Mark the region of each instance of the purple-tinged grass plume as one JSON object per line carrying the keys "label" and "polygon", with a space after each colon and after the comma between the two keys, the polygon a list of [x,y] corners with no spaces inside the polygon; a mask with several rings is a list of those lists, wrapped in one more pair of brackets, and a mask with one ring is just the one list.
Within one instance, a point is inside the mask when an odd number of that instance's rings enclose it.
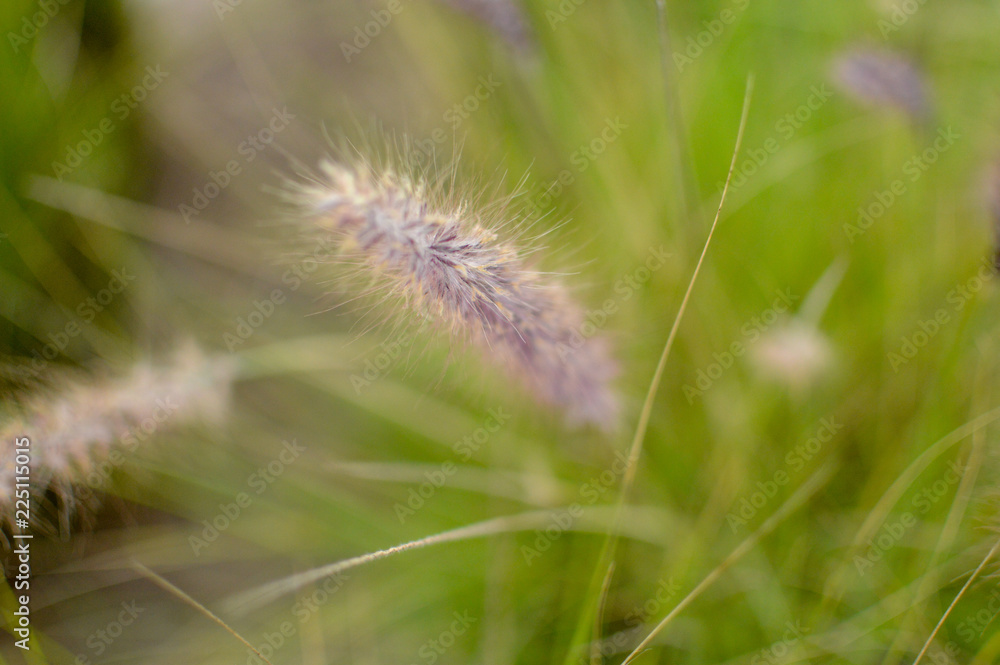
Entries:
{"label": "purple-tinged grass plume", "polygon": [[125,463],[126,456],[157,434],[193,422],[217,422],[227,409],[234,370],[228,361],[207,358],[190,344],[179,349],[168,365],[135,364],[126,375],[102,380],[73,371],[54,372],[38,387],[13,399],[0,428],[0,526],[11,528],[15,519],[15,477],[22,474],[15,469],[15,440],[28,438],[30,489],[33,504],[31,514],[35,526],[48,530],[58,520],[58,531],[66,533],[70,518],[82,508],[96,508],[95,490],[109,490],[113,472]]}
{"label": "purple-tinged grass plume", "polygon": [[917,121],[925,121],[931,116],[931,105],[927,88],[923,75],[909,59],[892,51],[865,47],[853,49],[836,57],[832,67],[834,81],[841,90],[861,103],[873,107],[889,107],[902,111]]}
{"label": "purple-tinged grass plume", "polygon": [[465,195],[455,189],[453,178],[410,175],[390,165],[376,165],[359,156],[348,165],[325,160],[318,174],[288,185],[287,197],[293,204],[292,221],[317,243],[335,243],[338,261],[354,265],[368,295],[377,296],[378,305],[394,301],[414,321],[432,320],[455,341],[471,342],[488,359],[519,378],[539,400],[564,410],[570,425],[592,424],[611,429],[617,420],[618,400],[611,383],[618,371],[608,340],[585,321],[583,309],[572,299],[557,275],[536,269],[517,242],[531,221],[518,211],[510,195],[491,202],[483,192]]}
{"label": "purple-tinged grass plume", "polygon": [[990,216],[993,239],[994,261],[994,268],[1000,271],[1000,156],[989,163],[985,171],[982,182],[984,202]]}
{"label": "purple-tinged grass plume", "polygon": [[486,25],[516,49],[523,51],[530,50],[533,46],[533,38],[522,8],[513,0],[439,0],[447,5],[470,16]]}

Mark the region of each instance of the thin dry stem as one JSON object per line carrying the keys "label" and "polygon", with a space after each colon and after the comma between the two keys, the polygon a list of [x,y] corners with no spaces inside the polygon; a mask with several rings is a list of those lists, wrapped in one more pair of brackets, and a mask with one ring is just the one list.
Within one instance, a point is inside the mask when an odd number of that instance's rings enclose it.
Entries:
{"label": "thin dry stem", "polygon": [[930,635],[914,661],[913,665],[918,665],[922,658],[929,648],[939,630],[961,598],[966,592],[979,574],[1000,548],[1000,540],[998,540],[980,563],[946,610]]}
{"label": "thin dry stem", "polygon": [[182,590],[161,576],[134,559],[131,566],[138,572],[165,590],[174,595],[223,628],[255,653],[263,661],[271,665],[271,661],[262,655],[260,651],[209,609]]}
{"label": "thin dry stem", "polygon": [[834,462],[827,462],[794,493],[789,499],[756,530],[743,541],[684,598],[657,625],[624,660],[621,665],[627,665],[636,659],[641,652],[648,647],[660,632],[678,615],[718,579],[725,572],[756,546],[762,538],[772,531],[819,490],[832,476],[835,470]]}
{"label": "thin dry stem", "polygon": [[634,481],[654,402],[671,350],[696,282],[720,219],[722,210],[737,161],[748,116],[753,87],[753,75],[747,81],[740,121],[730,166],[714,219],[676,315],[650,384],[630,447],[616,510],[615,526],[605,543],[598,561],[597,571],[603,571],[613,561],[617,544],[617,523]]}

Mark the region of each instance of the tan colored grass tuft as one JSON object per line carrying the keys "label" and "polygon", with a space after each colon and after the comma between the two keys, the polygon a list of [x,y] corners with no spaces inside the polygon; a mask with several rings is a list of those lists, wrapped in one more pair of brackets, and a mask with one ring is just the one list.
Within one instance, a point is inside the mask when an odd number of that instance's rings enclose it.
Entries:
{"label": "tan colored grass tuft", "polygon": [[177,351],[169,364],[160,366],[141,362],[119,377],[102,379],[71,371],[50,374],[39,388],[15,397],[0,430],[0,526],[11,528],[15,521],[16,478],[24,470],[15,468],[15,440],[27,437],[33,526],[49,529],[54,527],[47,518],[56,518],[59,531],[66,532],[70,518],[82,507],[94,508],[95,492],[109,489],[114,472],[124,464],[127,455],[163,431],[196,421],[218,421],[226,411],[234,368],[229,363],[208,358],[190,344]]}

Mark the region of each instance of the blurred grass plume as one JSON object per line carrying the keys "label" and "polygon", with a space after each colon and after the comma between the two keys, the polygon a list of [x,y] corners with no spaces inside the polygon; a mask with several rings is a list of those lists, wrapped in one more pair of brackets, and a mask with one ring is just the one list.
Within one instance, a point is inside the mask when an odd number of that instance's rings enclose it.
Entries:
{"label": "blurred grass plume", "polygon": [[16,397],[2,427],[3,464],[0,468],[0,524],[10,528],[15,522],[15,476],[25,474],[16,471],[14,448],[16,439],[29,438],[31,488],[37,509],[31,513],[37,527],[52,527],[47,518],[54,518],[62,534],[68,531],[70,519],[82,508],[95,509],[97,501],[94,490],[108,490],[113,472],[124,464],[126,455],[166,429],[197,422],[220,422],[227,409],[233,369],[228,362],[207,358],[192,343],[179,347],[169,363],[158,365],[142,361],[119,377],[103,379],[55,371],[33,391]]}

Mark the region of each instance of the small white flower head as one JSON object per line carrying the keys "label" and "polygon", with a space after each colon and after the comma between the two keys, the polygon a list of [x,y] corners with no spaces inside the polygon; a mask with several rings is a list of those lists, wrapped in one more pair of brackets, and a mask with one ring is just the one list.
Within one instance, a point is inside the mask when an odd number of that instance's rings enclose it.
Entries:
{"label": "small white flower head", "polygon": [[778,325],[767,331],[751,350],[751,358],[757,369],[765,376],[785,386],[794,394],[799,394],[808,389],[819,379],[825,375],[832,365],[834,358],[833,348],[825,335],[813,326],[796,318],[786,323]]}

